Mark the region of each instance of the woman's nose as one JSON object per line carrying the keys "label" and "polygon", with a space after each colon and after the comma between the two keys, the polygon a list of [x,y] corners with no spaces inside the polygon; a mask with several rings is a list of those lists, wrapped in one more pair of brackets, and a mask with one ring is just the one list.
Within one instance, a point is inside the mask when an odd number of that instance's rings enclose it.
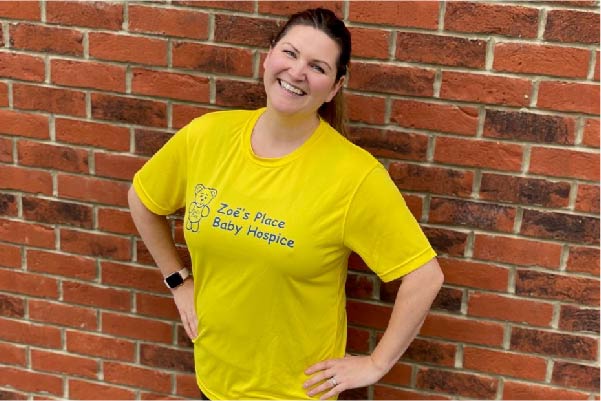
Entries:
{"label": "woman's nose", "polygon": [[289,71],[290,76],[295,80],[300,81],[301,81],[305,79],[306,71],[306,67],[305,63],[299,60],[297,60],[290,66]]}

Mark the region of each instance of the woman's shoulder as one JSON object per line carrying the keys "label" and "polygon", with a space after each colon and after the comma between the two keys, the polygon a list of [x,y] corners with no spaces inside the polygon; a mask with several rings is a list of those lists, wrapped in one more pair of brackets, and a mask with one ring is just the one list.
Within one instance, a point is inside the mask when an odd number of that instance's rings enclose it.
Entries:
{"label": "woman's shoulder", "polygon": [[228,125],[235,125],[246,122],[257,110],[246,110],[238,109],[236,110],[218,110],[206,113],[192,120],[189,125],[192,128],[212,127],[218,125],[222,128],[227,128]]}
{"label": "woman's shoulder", "polygon": [[331,151],[328,157],[331,161],[334,157],[338,162],[348,164],[349,168],[361,170],[370,169],[380,163],[373,155],[363,148],[357,145],[327,124],[328,133],[327,136],[329,144],[329,147]]}

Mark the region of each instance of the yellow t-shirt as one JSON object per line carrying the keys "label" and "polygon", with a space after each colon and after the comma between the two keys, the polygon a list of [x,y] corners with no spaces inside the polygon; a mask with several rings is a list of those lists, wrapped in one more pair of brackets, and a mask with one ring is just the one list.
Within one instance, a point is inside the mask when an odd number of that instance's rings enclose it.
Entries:
{"label": "yellow t-shirt", "polygon": [[194,341],[196,376],[200,388],[210,399],[291,399],[308,398],[302,386],[307,377],[303,371],[320,360],[344,357],[346,340],[345,284],[348,254],[353,250],[385,281],[396,279],[428,262],[435,254],[387,172],[375,158],[343,137],[323,120],[309,139],[293,152],[281,158],[268,159],[255,156],[250,145],[251,130],[264,109],[252,111],[226,111],[210,113],[194,120],[178,132],[135,175],[133,185],[142,202],[154,213],[167,215],[185,206],[184,233],[192,261],[199,335]]}

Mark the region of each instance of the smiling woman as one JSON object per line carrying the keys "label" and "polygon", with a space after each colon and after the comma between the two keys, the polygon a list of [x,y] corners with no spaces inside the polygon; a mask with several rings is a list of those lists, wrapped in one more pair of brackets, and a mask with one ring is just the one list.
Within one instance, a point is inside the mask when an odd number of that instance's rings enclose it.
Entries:
{"label": "smiling woman", "polygon": [[[186,332],[193,341],[198,387],[210,399],[292,399],[337,397],[342,391],[375,383],[387,373],[414,339],[443,281],[435,253],[384,167],[371,155],[345,139],[342,92],[350,56],[350,34],[342,21],[327,9],[312,9],[293,15],[273,41],[263,65],[267,107],[249,111],[243,110],[213,112],[194,120],[174,135],[136,174],[128,196],[132,216],[141,235],[173,293]],[[386,282],[403,277],[387,330],[370,356],[345,356],[347,326],[345,291],[348,256],[354,251]],[[164,216],[185,206],[185,238],[192,259],[191,276],[178,256]]]}

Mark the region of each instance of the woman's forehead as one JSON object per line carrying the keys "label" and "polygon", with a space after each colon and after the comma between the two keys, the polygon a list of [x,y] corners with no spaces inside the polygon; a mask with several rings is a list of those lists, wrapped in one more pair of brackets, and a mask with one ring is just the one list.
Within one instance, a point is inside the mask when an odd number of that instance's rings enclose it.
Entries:
{"label": "woman's forehead", "polygon": [[303,25],[295,25],[288,29],[284,36],[280,39],[279,43],[288,43],[292,45],[301,52],[331,62],[335,62],[340,50],[338,44],[329,36],[324,32],[311,26]]}

